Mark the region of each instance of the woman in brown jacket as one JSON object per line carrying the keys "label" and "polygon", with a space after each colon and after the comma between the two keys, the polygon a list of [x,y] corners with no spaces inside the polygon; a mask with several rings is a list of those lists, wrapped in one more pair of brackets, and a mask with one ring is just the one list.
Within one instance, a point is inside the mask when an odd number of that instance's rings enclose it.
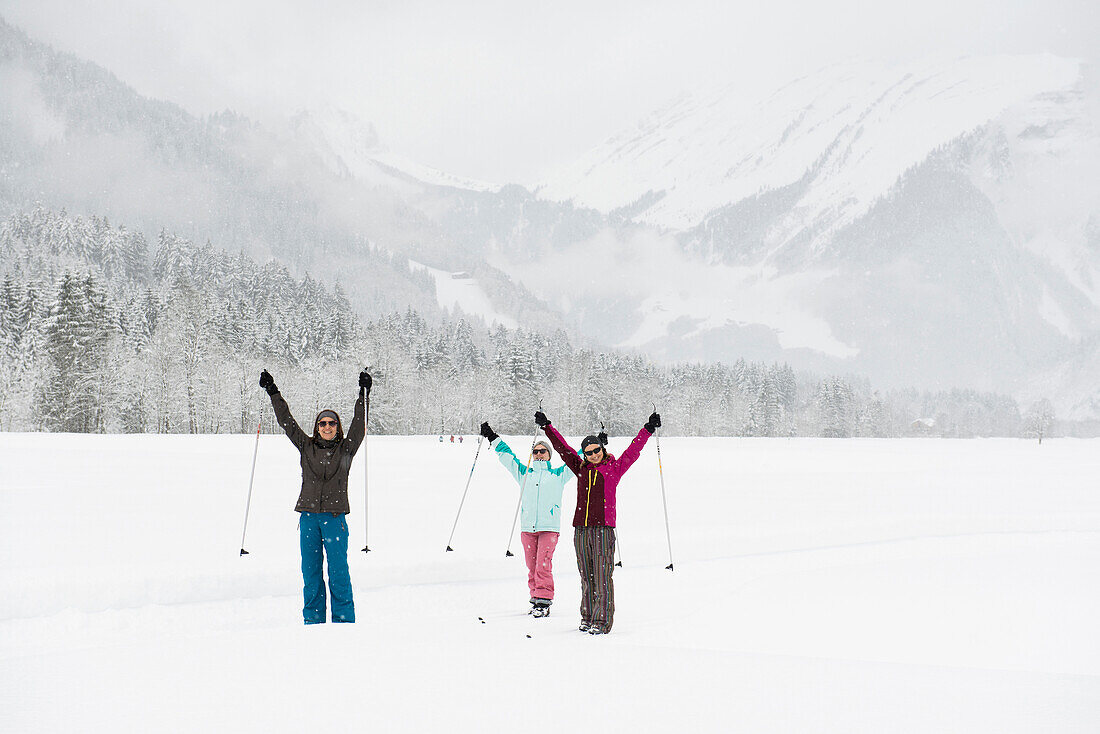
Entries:
{"label": "woman in brown jacket", "polygon": [[300,453],[302,472],[302,488],[295,508],[300,514],[299,524],[304,594],[303,618],[306,625],[326,622],[326,597],[323,573],[323,555],[328,559],[328,589],[332,599],[332,622],[354,622],[355,618],[350,574],[347,559],[349,533],[345,517],[349,510],[347,487],[352,460],[363,440],[372,378],[368,372],[362,371],[359,377],[360,393],[354,409],[353,420],[345,437],[338,413],[325,409],[316,416],[312,436],[306,434],[298,425],[266,368],[260,375],[260,384],[269,394],[277,420]]}

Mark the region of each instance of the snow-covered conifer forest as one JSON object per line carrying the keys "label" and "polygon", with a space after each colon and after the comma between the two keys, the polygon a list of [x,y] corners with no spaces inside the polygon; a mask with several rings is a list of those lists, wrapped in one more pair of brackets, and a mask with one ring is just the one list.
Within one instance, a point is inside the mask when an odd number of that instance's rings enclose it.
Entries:
{"label": "snow-covered conifer forest", "polygon": [[[431,323],[411,308],[367,321],[356,314],[342,288],[305,275],[298,279],[274,260],[261,266],[247,256],[189,242],[165,230],[151,246],[142,235],[97,217],[87,219],[37,208],[0,223],[0,349],[0,428],[13,431],[220,433],[254,431],[265,398],[255,385],[261,368],[271,370],[291,402],[306,411],[352,403],[358,369],[368,365],[380,376],[372,401],[371,431],[396,434],[472,433],[483,418],[508,431],[524,432],[539,402],[563,424],[583,431],[603,423],[614,436],[633,433],[656,403],[668,416],[667,430],[676,435],[774,436],[1015,436],[1026,430],[1018,405],[1009,397],[966,390],[938,393],[875,390],[865,379],[796,372],[789,365],[760,363],[657,365],[641,357],[576,347],[564,333],[546,334],[520,328],[486,327],[482,320],[455,315]],[[375,253],[370,261],[380,273],[401,269],[405,278],[419,277],[398,259]],[[277,430],[269,409],[263,413],[265,430]]]}

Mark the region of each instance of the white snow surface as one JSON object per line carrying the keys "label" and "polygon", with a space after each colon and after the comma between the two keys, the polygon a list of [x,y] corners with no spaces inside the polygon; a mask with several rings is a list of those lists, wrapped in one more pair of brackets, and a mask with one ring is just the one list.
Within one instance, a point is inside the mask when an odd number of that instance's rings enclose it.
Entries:
{"label": "white snow surface", "polygon": [[[351,560],[357,624],[302,626],[295,501],[301,480],[296,451],[281,434],[261,437],[244,556],[238,556],[254,442],[253,436],[97,436],[0,433],[0,593],[0,732],[297,732],[320,729],[398,732],[639,731],[1093,733],[1100,718],[1100,492],[1100,441],[725,439],[664,438],[659,445],[676,571],[665,571],[668,559],[657,448],[652,440],[619,487],[619,529],[623,566],[615,571],[616,611],[613,634],[598,639],[577,632],[579,587],[568,526],[555,556],[557,591],[551,618],[524,616],[528,595],[523,557],[504,557],[518,490],[485,446],[473,441],[440,444],[437,437],[371,437],[352,467]],[[369,464],[369,555],[358,552],[365,542],[364,457]],[[467,478],[473,476],[449,553],[444,552]],[[571,518],[575,494],[568,489],[563,514]],[[611,451],[621,453],[628,439],[612,438]]]}
{"label": "white snow surface", "polygon": [[809,185],[789,219],[774,236],[778,243],[809,227],[816,242],[826,240],[836,229],[864,214],[877,199],[888,192],[907,169],[924,161],[934,149],[982,126],[1012,106],[1034,99],[1037,95],[1070,89],[1080,81],[1081,62],[1045,54],[1029,56],[1000,56],[924,61],[896,68],[863,60],[839,64],[793,81],[762,100],[748,99],[733,86],[711,93],[686,96],[609,139],[538,186],[539,195],[552,200],[568,200],[603,211],[631,205],[651,191],[665,195],[634,218],[638,221],[675,230],[690,229],[714,210],[761,192],[793,184],[813,170]]}

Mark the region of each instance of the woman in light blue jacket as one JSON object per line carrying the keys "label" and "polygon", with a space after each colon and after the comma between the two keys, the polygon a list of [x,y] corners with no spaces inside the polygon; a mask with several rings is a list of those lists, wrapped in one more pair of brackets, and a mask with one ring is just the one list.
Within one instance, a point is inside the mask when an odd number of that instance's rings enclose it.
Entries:
{"label": "woman in light blue jacket", "polygon": [[521,462],[510,448],[492,429],[487,422],[482,422],[479,432],[494,446],[497,458],[521,487],[520,512],[521,538],[528,570],[528,579],[532,608],[529,613],[537,617],[549,616],[551,603],[554,596],[554,582],[552,574],[552,558],[559,538],[562,494],[565,486],[575,480],[572,473],[563,466],[555,468],[550,465],[551,447],[543,440],[534,444],[530,466]]}

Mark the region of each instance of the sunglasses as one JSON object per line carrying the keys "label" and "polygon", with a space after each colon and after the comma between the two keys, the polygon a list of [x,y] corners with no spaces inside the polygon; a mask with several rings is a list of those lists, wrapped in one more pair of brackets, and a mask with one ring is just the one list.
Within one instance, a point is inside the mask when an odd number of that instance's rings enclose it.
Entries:
{"label": "sunglasses", "polygon": [[337,421],[333,420],[324,419],[317,422],[317,425],[321,427],[333,426],[333,427],[337,426]]}
{"label": "sunglasses", "polygon": [[589,456],[595,456],[599,454],[603,450],[602,447],[597,447],[592,449],[586,450],[584,451],[584,455]]}
{"label": "sunglasses", "polygon": [[537,448],[532,451],[533,455],[549,454],[548,450],[544,448]]}

